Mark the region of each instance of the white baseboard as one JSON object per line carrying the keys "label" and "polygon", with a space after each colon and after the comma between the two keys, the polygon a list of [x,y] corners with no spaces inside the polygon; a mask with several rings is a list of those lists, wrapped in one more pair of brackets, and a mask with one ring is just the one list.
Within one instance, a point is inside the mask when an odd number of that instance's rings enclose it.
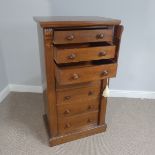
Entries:
{"label": "white baseboard", "polygon": [[121,90],[110,90],[110,97],[122,97],[131,98],[135,98],[150,99],[155,99],[155,92],[149,91],[135,91]]}
{"label": "white baseboard", "polygon": [[9,86],[7,86],[1,91],[0,92],[0,103],[6,98],[10,91],[9,88]]}
{"label": "white baseboard", "polygon": [[15,92],[29,92],[38,93],[42,93],[43,91],[43,90],[42,86],[38,86],[28,85],[23,85],[9,84],[9,87],[10,91]]}

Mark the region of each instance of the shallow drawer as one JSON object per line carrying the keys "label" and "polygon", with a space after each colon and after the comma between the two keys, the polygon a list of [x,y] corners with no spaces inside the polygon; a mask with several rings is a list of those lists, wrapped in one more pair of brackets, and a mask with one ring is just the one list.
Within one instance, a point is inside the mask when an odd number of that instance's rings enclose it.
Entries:
{"label": "shallow drawer", "polygon": [[93,81],[82,83],[75,84],[69,85],[59,85],[59,84],[56,80],[56,90],[57,92],[62,91],[60,92],[65,91],[76,89],[80,89],[81,87],[81,89],[85,87],[89,87],[98,85],[99,87],[101,83],[101,81],[99,80],[97,81]]}
{"label": "shallow drawer", "polygon": [[74,105],[77,103],[95,99],[99,97],[100,91],[100,84],[99,82],[92,85],[86,87],[82,87],[84,88],[80,87],[75,89],[73,88],[68,90],[62,91],[58,91],[57,94],[57,104],[65,104],[72,103]]}
{"label": "shallow drawer", "polygon": [[99,98],[95,98],[97,99],[87,100],[86,100],[79,102],[81,101],[75,101],[75,102],[73,105],[72,103],[66,104],[61,104],[57,105],[58,116],[61,117],[66,117],[81,113],[93,111],[98,110],[99,104]]}
{"label": "shallow drawer", "polygon": [[54,58],[57,63],[65,63],[74,62],[87,61],[92,60],[109,59],[114,58],[115,54],[115,46],[99,46],[93,47],[95,46],[89,46],[89,45],[85,47],[74,47],[74,46],[71,48],[63,47],[59,47],[54,49]]}
{"label": "shallow drawer", "polygon": [[114,77],[116,76],[117,64],[115,63],[111,64],[107,64],[97,65],[93,65],[82,67],[83,66],[79,67],[57,67],[56,65],[56,78],[59,84],[63,85],[67,84],[71,84],[83,82],[86,82],[94,80],[98,80],[107,78]]}
{"label": "shallow drawer", "polygon": [[86,127],[92,125],[97,125],[98,119],[98,111],[94,111],[96,112],[90,112],[82,114],[69,117],[60,117],[58,118],[58,122],[59,134],[62,134],[74,131],[83,128],[81,127]]}
{"label": "shallow drawer", "polygon": [[111,42],[113,38],[113,30],[111,29],[98,29],[94,30],[75,30],[59,31],[54,31],[54,38],[53,43],[56,44],[61,44],[74,43],[91,42],[102,42],[104,41]]}

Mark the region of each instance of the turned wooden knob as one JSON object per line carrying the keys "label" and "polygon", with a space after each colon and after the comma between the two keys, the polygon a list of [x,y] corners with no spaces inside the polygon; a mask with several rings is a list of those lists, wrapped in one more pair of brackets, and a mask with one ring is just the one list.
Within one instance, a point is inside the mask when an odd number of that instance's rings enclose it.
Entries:
{"label": "turned wooden knob", "polygon": [[65,38],[70,41],[74,39],[74,35],[70,35]]}
{"label": "turned wooden knob", "polygon": [[68,57],[68,59],[75,59],[76,57],[76,55],[74,54],[70,54]]}
{"label": "turned wooden knob", "polygon": [[103,70],[105,71],[101,72],[101,76],[107,76],[108,75],[108,71],[107,70]]}
{"label": "turned wooden knob", "polygon": [[97,34],[96,38],[97,36],[97,39],[103,39],[104,38],[104,34],[102,33],[98,34]]}
{"label": "turned wooden knob", "polygon": [[94,108],[92,107],[94,106],[90,105],[88,106],[88,110],[90,110]]}
{"label": "turned wooden knob", "polygon": [[88,118],[87,122],[90,123],[93,121],[92,119]]}
{"label": "turned wooden knob", "polygon": [[65,126],[65,128],[70,128],[71,126],[70,122],[69,124],[68,122]]}
{"label": "turned wooden knob", "polygon": [[106,56],[106,52],[104,50],[103,52],[99,52],[98,56]]}
{"label": "turned wooden knob", "polygon": [[70,114],[71,111],[68,109],[66,109],[64,113],[65,114]]}
{"label": "turned wooden knob", "polygon": [[93,95],[93,91],[89,91],[88,93],[89,97],[91,95]]}
{"label": "turned wooden knob", "polygon": [[70,96],[66,96],[65,95],[64,100],[68,100],[72,97]]}
{"label": "turned wooden knob", "polygon": [[73,80],[77,80],[79,77],[79,75],[75,73],[76,74],[73,74],[72,78]]}

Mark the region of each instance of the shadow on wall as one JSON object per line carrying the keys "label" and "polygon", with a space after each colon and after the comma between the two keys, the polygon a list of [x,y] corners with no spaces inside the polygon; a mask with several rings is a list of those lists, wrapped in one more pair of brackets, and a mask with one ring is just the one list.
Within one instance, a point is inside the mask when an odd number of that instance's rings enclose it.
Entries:
{"label": "shadow on wall", "polygon": [[5,88],[8,84],[8,80],[7,76],[6,71],[5,63],[2,51],[1,42],[0,44],[0,91]]}

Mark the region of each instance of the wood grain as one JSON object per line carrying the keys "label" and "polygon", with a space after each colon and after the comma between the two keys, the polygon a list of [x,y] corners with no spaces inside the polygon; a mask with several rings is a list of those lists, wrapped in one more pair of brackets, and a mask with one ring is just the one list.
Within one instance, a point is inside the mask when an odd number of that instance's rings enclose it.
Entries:
{"label": "wood grain", "polygon": [[53,146],[64,143],[75,140],[81,138],[82,138],[93,135],[99,133],[106,131],[106,126],[107,128],[106,124],[104,124],[100,126],[99,125],[97,126],[92,126],[82,130],[67,134],[62,136],[50,138],[49,141],[50,146]]}
{"label": "wood grain", "polygon": [[114,58],[115,54],[115,46],[100,46],[98,47],[90,47],[74,48],[55,48],[54,51],[54,58],[57,63],[68,63],[73,62],[88,61],[92,60],[109,59]]}
{"label": "wood grain", "polygon": [[100,87],[99,83],[95,85],[91,85],[86,87],[75,88],[73,86],[73,88],[68,90],[62,91],[57,92],[57,104],[63,104],[70,103],[75,104],[77,102],[82,102],[98,98],[99,96],[100,91]]}
{"label": "wood grain", "polygon": [[[113,37],[113,30],[111,29],[99,29],[97,30],[81,30],[59,31],[54,31],[54,35],[53,42],[55,44],[64,44],[75,43],[92,42],[101,42],[105,41],[109,42],[112,41]],[[102,36],[100,38],[100,35],[104,35]]]}
{"label": "wood grain", "polygon": [[[104,65],[97,65],[86,67],[73,67],[75,68],[66,67],[64,68],[56,67],[56,80],[57,80],[59,84],[64,85],[69,84],[73,84],[78,83],[91,81],[96,80],[107,79],[105,78],[115,77],[116,75],[117,68],[117,64],[106,64]],[[103,73],[106,72],[105,74]]]}
{"label": "wood grain", "polygon": [[119,26],[115,26],[114,33],[114,40],[113,41],[117,48],[116,49],[115,57],[115,61],[118,61],[119,53],[120,45],[121,41],[121,37],[124,29],[123,25],[117,25]]}
{"label": "wood grain", "polygon": [[59,135],[60,133],[61,135],[64,134],[75,131],[80,130],[82,129],[80,128],[86,127],[91,125],[95,125],[93,124],[97,125],[98,119],[98,111],[93,111],[95,112],[90,112],[81,114],[68,117],[58,117]]}
{"label": "wood grain", "polygon": [[73,89],[78,89],[76,88],[81,89],[85,87],[89,87],[96,86],[96,85],[100,86],[101,82],[100,80],[96,81],[93,81],[76,84],[68,85],[58,85],[60,84],[56,82],[56,90],[57,92],[61,92],[71,90],[73,91]]}
{"label": "wood grain", "polygon": [[[45,62],[41,61],[42,70],[46,71],[41,73],[43,74],[43,84],[45,84],[44,94],[45,100],[45,115],[46,125],[48,129],[50,138],[49,141],[50,146],[52,146],[98,133],[106,130],[106,126],[105,119],[107,99],[102,97],[102,93],[107,83],[107,78],[115,77],[116,75],[118,58],[121,36],[124,27],[120,25],[120,20],[110,19],[99,17],[58,17],[40,18],[34,18],[42,28],[39,33],[44,37],[39,37],[39,44],[42,51],[41,58],[44,58]],[[40,44],[44,44],[44,48],[42,48]],[[42,42],[40,42],[42,38]]]}
{"label": "wood grain", "polygon": [[44,41],[45,59],[46,72],[47,88],[47,92],[46,90],[47,95],[47,99],[48,105],[47,103],[48,108],[48,112],[47,116],[49,123],[49,129],[52,136],[57,136],[58,131],[57,124],[57,119],[56,102],[56,95],[55,86],[55,82],[54,73],[55,75],[54,68],[54,63],[51,63],[51,58],[53,61],[53,51],[52,53],[53,47],[51,46],[52,41],[52,39],[51,41],[53,30],[51,29],[45,29],[43,33],[44,33]]}
{"label": "wood grain", "polygon": [[105,79],[101,81],[101,93],[100,97],[99,112],[99,125],[105,124],[105,117],[106,111],[107,101],[107,97],[106,99],[103,95],[102,97],[102,94],[107,84],[107,79]]}
{"label": "wood grain", "polygon": [[101,17],[95,16],[53,16],[49,17],[34,17],[34,20],[40,24],[41,26],[41,27],[45,28],[46,26],[46,28],[53,27],[53,28],[58,27],[75,27],[79,26],[77,27],[90,26],[102,26],[104,25],[109,26],[114,25],[118,25],[122,22],[120,20],[108,18]]}
{"label": "wood grain", "polygon": [[57,105],[58,116],[61,117],[66,117],[74,115],[81,113],[89,112],[91,111],[98,110],[99,106],[99,96],[98,98],[89,100],[90,99],[83,101],[75,101],[74,103],[70,103],[59,105],[61,104]]}

